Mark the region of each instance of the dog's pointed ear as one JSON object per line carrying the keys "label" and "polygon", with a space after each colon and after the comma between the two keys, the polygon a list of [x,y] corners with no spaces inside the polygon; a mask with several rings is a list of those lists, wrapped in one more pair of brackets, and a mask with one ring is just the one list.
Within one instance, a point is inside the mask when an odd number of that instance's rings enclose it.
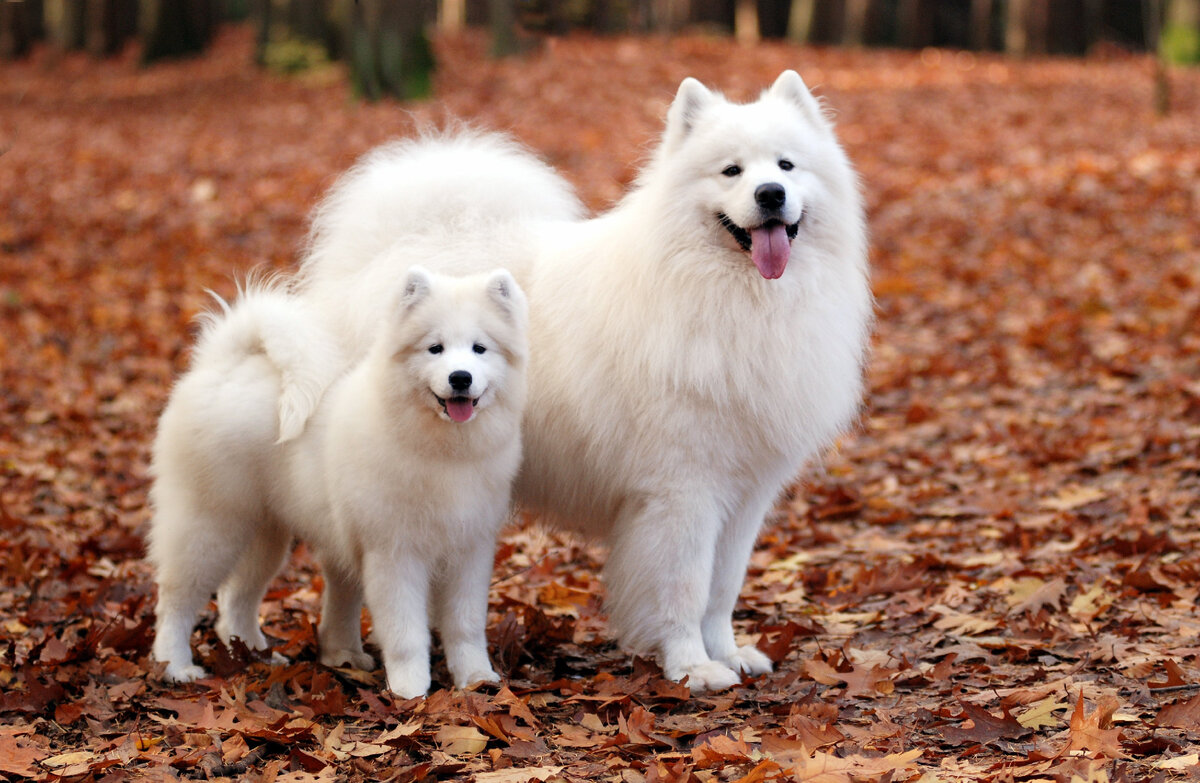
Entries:
{"label": "dog's pointed ear", "polygon": [[403,286],[400,292],[399,303],[399,309],[406,313],[426,298],[430,293],[432,286],[432,273],[423,267],[415,264],[407,272]]}
{"label": "dog's pointed ear", "polygon": [[793,70],[785,70],[777,79],[768,91],[770,95],[793,104],[803,112],[808,120],[819,127],[826,127],[828,122],[817,99],[813,95],[797,72]]}
{"label": "dog's pointed ear", "polygon": [[683,141],[691,132],[698,116],[707,106],[716,100],[716,96],[700,82],[694,78],[688,77],[682,81],[668,112],[665,137],[668,147],[674,147]]}
{"label": "dog's pointed ear", "polygon": [[513,276],[506,269],[496,269],[489,277],[486,284],[486,290],[489,297],[503,312],[512,319],[523,319],[526,311],[526,300],[523,292]]}

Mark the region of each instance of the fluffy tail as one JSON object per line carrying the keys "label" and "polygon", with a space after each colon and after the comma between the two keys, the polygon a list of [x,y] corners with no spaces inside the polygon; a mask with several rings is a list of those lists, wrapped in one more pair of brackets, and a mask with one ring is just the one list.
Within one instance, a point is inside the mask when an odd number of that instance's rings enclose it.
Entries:
{"label": "fluffy tail", "polygon": [[482,225],[531,220],[574,220],[583,217],[584,209],[570,185],[552,169],[507,136],[456,128],[450,132],[428,133],[416,139],[384,145],[367,154],[341,178],[318,207],[313,220],[307,252],[301,267],[301,279],[309,281],[353,275],[386,249],[409,235],[478,231]]}
{"label": "fluffy tail", "polygon": [[248,283],[232,306],[212,291],[221,311],[202,315],[205,325],[195,351],[194,363],[205,363],[213,367],[228,367],[230,371],[247,358],[256,355],[264,356],[278,373],[280,390],[278,405],[279,444],[298,437],[317,408],[325,391],[344,369],[345,363],[334,338],[301,301],[276,285]]}

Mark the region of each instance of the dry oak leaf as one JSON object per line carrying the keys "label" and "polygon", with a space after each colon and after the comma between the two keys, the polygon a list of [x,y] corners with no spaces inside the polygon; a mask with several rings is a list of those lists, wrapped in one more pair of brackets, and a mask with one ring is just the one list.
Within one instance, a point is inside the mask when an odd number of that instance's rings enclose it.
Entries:
{"label": "dry oak leaf", "polygon": [[1114,597],[1102,588],[1102,584],[1098,583],[1086,591],[1076,596],[1071,602],[1067,611],[1074,618],[1085,621],[1091,621],[1112,607],[1115,601]]}
{"label": "dry oak leaf", "polygon": [[846,672],[839,671],[823,660],[815,658],[804,663],[804,672],[821,684],[829,685],[846,684],[845,697],[863,696],[872,698],[889,695],[895,691],[892,679],[899,671],[895,669],[887,669],[881,666],[853,666],[851,670]]}
{"label": "dry oak leaf", "polygon": [[48,749],[40,744],[36,738],[25,736],[33,732],[32,727],[0,727],[0,773],[31,777],[39,773],[35,763],[47,757]]}
{"label": "dry oak leaf", "polygon": [[655,730],[655,719],[653,714],[638,705],[628,715],[618,714],[618,731],[615,737],[608,742],[609,745],[663,745],[673,748],[677,745],[673,739]]}
{"label": "dry oak leaf", "polygon": [[1078,750],[1091,755],[1091,759],[1100,756],[1113,759],[1118,759],[1124,756],[1120,743],[1121,729],[1112,726],[1112,717],[1120,703],[1115,697],[1107,695],[1100,697],[1094,711],[1089,715],[1085,713],[1083,696],[1081,690],[1069,724],[1069,736],[1067,745],[1058,753],[1060,757],[1072,754]]}
{"label": "dry oak leaf", "polygon": [[1076,485],[1069,485],[1064,487],[1051,497],[1045,498],[1039,503],[1040,507],[1055,511],[1066,511],[1081,507],[1102,499],[1108,494],[1098,488]]}
{"label": "dry oak leaf", "polygon": [[943,616],[932,624],[934,628],[954,635],[965,636],[979,635],[995,629],[1000,625],[998,621],[958,611],[947,606],[939,604],[930,607],[930,611]]}
{"label": "dry oak leaf", "polygon": [[1151,681],[1147,683],[1148,687],[1152,689],[1157,689],[1187,685],[1188,684],[1186,674],[1176,661],[1168,658],[1163,661],[1163,667],[1166,671],[1167,677],[1166,681]]}
{"label": "dry oak leaf", "polygon": [[559,774],[565,767],[550,765],[537,767],[515,768],[477,773],[471,778],[477,783],[530,783],[530,781],[545,781]]}
{"label": "dry oak leaf", "polygon": [[984,709],[966,702],[959,702],[963,712],[961,717],[965,720],[969,719],[973,725],[969,728],[949,726],[942,730],[943,736],[953,744],[975,744],[984,745],[1000,739],[1014,740],[1031,733],[1031,729],[1023,725],[1006,710],[998,717]]}
{"label": "dry oak leaf", "polygon": [[764,753],[770,753],[781,744],[788,746],[798,741],[811,750],[834,744],[845,739],[845,735],[834,726],[832,721],[819,721],[803,715],[792,715],[787,718],[786,725],[793,737],[787,737],[777,733],[767,733],[762,736],[761,748]]}
{"label": "dry oak leaf", "polygon": [[780,768],[778,764],[768,759],[764,759],[742,777],[735,780],[733,783],[762,783],[768,780],[778,779],[774,773],[779,772]]}
{"label": "dry oak leaf", "polygon": [[734,738],[724,734],[717,734],[708,738],[703,742],[693,747],[691,754],[697,769],[722,768],[729,764],[744,763],[750,761],[754,750],[750,745],[740,738]]}
{"label": "dry oak leaf", "polygon": [[1046,582],[1036,577],[1024,577],[1014,580],[1003,578],[993,585],[993,589],[1003,593],[1012,613],[1036,615],[1042,608],[1057,609],[1067,586],[1063,580],[1058,578]]}
{"label": "dry oak leaf", "polygon": [[580,610],[585,609],[593,597],[594,593],[565,585],[560,582],[556,581],[541,588],[538,595],[538,604],[544,613],[551,616],[567,616],[575,618],[579,617]]}
{"label": "dry oak leaf", "polygon": [[806,783],[847,783],[864,778],[874,779],[909,767],[912,762],[924,754],[920,748],[910,751],[878,757],[867,757],[859,755],[840,757],[818,751],[811,754],[804,752],[789,759],[785,753],[774,759],[783,767],[785,773]]}
{"label": "dry oak leaf", "polygon": [[1186,701],[1167,705],[1160,710],[1154,722],[1157,726],[1176,728],[1192,731],[1200,731],[1200,694]]}
{"label": "dry oak leaf", "polygon": [[1062,720],[1052,715],[1057,710],[1067,708],[1069,704],[1058,700],[1055,695],[1051,695],[1035,703],[1027,710],[1017,717],[1017,721],[1023,726],[1035,730],[1045,727],[1056,727],[1062,724]]}
{"label": "dry oak leaf", "polygon": [[477,754],[485,749],[487,742],[487,737],[476,728],[469,726],[444,726],[436,732],[434,739],[443,752],[452,756]]}
{"label": "dry oak leaf", "polygon": [[1184,771],[1191,771],[1196,769],[1200,764],[1200,754],[1196,753],[1186,755],[1154,762],[1152,766],[1158,769]]}

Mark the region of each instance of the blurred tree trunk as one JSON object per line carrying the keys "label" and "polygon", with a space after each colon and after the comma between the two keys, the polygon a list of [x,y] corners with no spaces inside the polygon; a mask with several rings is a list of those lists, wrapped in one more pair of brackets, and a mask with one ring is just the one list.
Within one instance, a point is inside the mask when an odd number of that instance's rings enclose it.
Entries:
{"label": "blurred tree trunk", "polygon": [[273,0],[251,0],[249,12],[250,17],[255,27],[255,52],[254,57],[256,65],[263,66],[266,62],[266,49],[271,40],[271,33],[272,27],[275,22],[273,11]]}
{"label": "blurred tree trunk", "polygon": [[922,48],[934,44],[935,24],[937,13],[936,2],[932,3],[927,0],[900,0],[897,23],[899,45],[909,48]]}
{"label": "blurred tree trunk", "polygon": [[1046,52],[1049,39],[1050,0],[1009,0],[1005,24],[1005,52],[1011,55],[1020,56]]}
{"label": "blurred tree trunk", "polygon": [[1029,51],[1036,54],[1043,54],[1049,51],[1050,27],[1049,23],[1051,7],[1051,0],[1030,0],[1027,11],[1026,21],[1028,29],[1028,34],[1027,38]]}
{"label": "blurred tree trunk", "polygon": [[590,5],[589,21],[591,29],[598,33],[605,34],[615,33],[619,28],[616,14],[613,7],[613,0],[593,0]]}
{"label": "blurred tree trunk", "polygon": [[814,28],[814,20],[816,8],[816,0],[792,0],[788,18],[788,39],[794,42],[803,44],[811,41]]}
{"label": "blurred tree trunk", "polygon": [[736,40],[743,45],[752,45],[759,42],[760,36],[757,0],[737,0],[735,8],[734,30]]}
{"label": "blurred tree trunk", "polygon": [[1169,113],[1171,104],[1170,83],[1166,65],[1166,58],[1162,45],[1162,34],[1164,18],[1164,9],[1162,0],[1148,0],[1143,7],[1145,32],[1148,48],[1153,47],[1155,67],[1154,76],[1154,105],[1156,113],[1160,116],[1165,116]]}
{"label": "blurred tree trunk", "polygon": [[[644,26],[647,32],[673,33],[689,21],[691,17],[691,5],[690,0],[642,0],[642,14],[644,21]],[[735,18],[735,30],[737,23],[737,16],[742,10],[738,7],[744,0],[735,0],[734,14]]]}
{"label": "blurred tree trunk", "polygon": [[323,0],[288,0],[287,4],[286,23],[291,34],[304,40],[317,42],[324,41],[327,36],[327,2]]}
{"label": "blurred tree trunk", "polygon": [[845,0],[842,43],[846,46],[859,47],[864,45],[866,41],[867,18],[870,7],[870,0]]}
{"label": "blurred tree trunk", "polygon": [[516,54],[520,48],[516,30],[515,10],[513,6],[513,0],[488,0],[489,14],[489,20],[491,31],[491,56],[500,58]]}
{"label": "blurred tree trunk", "polygon": [[424,28],[428,19],[426,4],[417,0],[398,2],[394,0],[359,0],[349,8],[350,20],[347,29],[349,39],[348,50],[352,83],[356,92],[370,100],[376,100],[386,95],[404,99],[426,98],[432,91],[433,52]]}
{"label": "blurred tree trunk", "polygon": [[447,33],[458,33],[465,27],[466,19],[466,0],[440,0],[438,12],[438,25],[440,30]]}
{"label": "blurred tree trunk", "polygon": [[114,54],[120,49],[127,39],[137,32],[138,24],[138,0],[85,0],[85,46],[89,53],[97,57]]}
{"label": "blurred tree trunk", "polygon": [[1008,0],[1005,21],[1004,46],[1005,52],[1011,55],[1024,56],[1028,51],[1028,39],[1026,21],[1028,10],[1029,0]]}
{"label": "blurred tree trunk", "polygon": [[193,55],[203,51],[211,40],[219,17],[219,0],[141,0],[139,27],[143,42],[142,61],[149,62],[160,59]]}
{"label": "blurred tree trunk", "polygon": [[47,0],[44,4],[44,20],[47,38],[59,50],[72,50],[81,48],[84,43],[84,4],[78,0]]}
{"label": "blurred tree trunk", "polygon": [[972,0],[971,9],[971,45],[974,50],[985,51],[991,48],[992,24],[992,18],[994,7],[994,0]]}
{"label": "blurred tree trunk", "polygon": [[1173,62],[1195,64],[1200,62],[1200,0],[1167,0],[1164,23],[1159,41],[1155,42],[1154,47],[1160,51],[1163,57]]}
{"label": "blurred tree trunk", "polygon": [[1102,33],[1102,27],[1104,0],[1084,0],[1084,25],[1085,45],[1084,54],[1088,51],[1100,40]]}
{"label": "blurred tree trunk", "polygon": [[13,2],[0,2],[0,59],[15,59],[25,55],[34,41],[43,36],[43,10],[41,0],[17,0]]}

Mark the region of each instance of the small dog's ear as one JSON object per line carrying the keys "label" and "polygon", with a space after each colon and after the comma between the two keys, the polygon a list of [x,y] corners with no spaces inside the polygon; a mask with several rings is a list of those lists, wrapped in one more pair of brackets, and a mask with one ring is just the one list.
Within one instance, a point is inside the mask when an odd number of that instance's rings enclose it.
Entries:
{"label": "small dog's ear", "polygon": [[525,297],[522,290],[510,273],[504,269],[497,269],[489,276],[486,287],[489,297],[507,314],[511,316],[522,316],[526,308]]}
{"label": "small dog's ear", "polygon": [[691,77],[687,77],[682,81],[668,112],[665,137],[668,148],[672,148],[679,144],[690,134],[701,111],[716,99],[715,95],[699,81]]}
{"label": "small dog's ear", "polygon": [[428,296],[432,283],[431,273],[422,266],[414,265],[408,270],[400,297],[400,308],[406,312],[410,310]]}
{"label": "small dog's ear", "polygon": [[827,127],[828,121],[821,109],[819,101],[814,97],[798,73],[793,70],[785,70],[780,75],[769,90],[768,94],[791,103],[798,107],[805,115],[808,120],[819,127]]}

